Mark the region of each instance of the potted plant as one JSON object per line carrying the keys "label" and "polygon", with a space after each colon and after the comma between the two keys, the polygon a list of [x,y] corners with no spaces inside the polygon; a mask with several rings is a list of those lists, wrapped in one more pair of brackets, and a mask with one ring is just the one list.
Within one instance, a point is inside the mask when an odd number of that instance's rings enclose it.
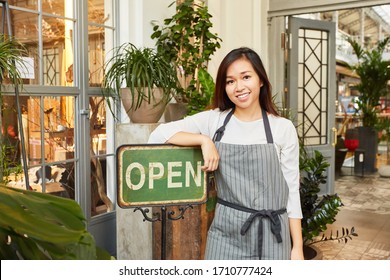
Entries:
{"label": "potted plant", "polygon": [[150,48],[138,48],[130,43],[125,43],[114,49],[114,55],[109,59],[105,65],[105,74],[103,80],[103,89],[104,96],[111,112],[115,116],[114,108],[111,101],[120,99],[132,122],[137,123],[143,122],[150,123],[157,122],[163,114],[166,105],[172,97],[172,91],[176,86],[177,78],[175,68],[167,58],[163,55]]}
{"label": "potted plant", "polygon": [[187,114],[192,114],[204,110],[210,103],[212,95],[206,90],[202,89],[201,76],[209,81],[207,77],[207,67],[211,57],[220,46],[221,39],[216,34],[211,32],[212,24],[210,15],[204,1],[185,0],[183,1],[177,1],[176,12],[172,17],[165,19],[162,26],[155,24],[151,38],[156,40],[157,50],[176,66],[178,81],[175,97],[176,101],[180,104],[185,104],[187,110]]}
{"label": "potted plant", "polygon": [[319,242],[334,240],[346,242],[354,236],[358,236],[353,226],[351,229],[342,228],[342,234],[337,233],[335,237],[331,233],[329,237],[323,234],[321,238],[316,238],[326,230],[328,225],[333,223],[338,212],[343,204],[340,198],[337,194],[329,194],[319,197],[320,185],[326,183],[326,170],[329,165],[322,154],[318,151],[314,151],[313,156],[310,157],[304,147],[301,145],[300,160],[300,168],[301,172],[300,191],[301,205],[303,217],[302,220],[302,233],[304,245],[304,253],[306,259],[313,258],[313,254],[315,250],[312,245]]}
{"label": "potted plant", "polygon": [[380,128],[378,115],[381,111],[380,104],[380,98],[387,95],[388,82],[390,79],[390,60],[386,60],[382,57],[386,47],[390,42],[390,37],[388,37],[377,43],[375,47],[370,49],[362,47],[359,43],[351,39],[348,40],[351,45],[358,60],[356,64],[347,66],[351,69],[360,77],[360,82],[356,85],[356,89],[361,93],[357,100],[357,110],[361,115],[363,127],[359,127],[359,148],[365,150],[364,168],[369,172],[376,172],[376,159],[378,144],[378,131]]}

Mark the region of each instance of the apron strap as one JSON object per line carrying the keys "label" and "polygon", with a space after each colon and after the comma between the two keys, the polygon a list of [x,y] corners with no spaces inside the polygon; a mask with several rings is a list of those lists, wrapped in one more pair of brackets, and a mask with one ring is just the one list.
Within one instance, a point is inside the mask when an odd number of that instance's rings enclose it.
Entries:
{"label": "apron strap", "polygon": [[247,212],[252,214],[249,217],[242,226],[240,234],[244,236],[256,218],[260,218],[261,220],[258,227],[258,251],[259,259],[261,259],[262,252],[263,234],[263,219],[268,218],[271,222],[271,231],[274,235],[278,243],[282,243],[281,230],[281,224],[279,216],[280,215],[286,212],[285,208],[277,210],[257,210],[249,208],[239,205],[217,198],[217,202],[223,205],[237,210]]}
{"label": "apron strap", "polygon": [[267,143],[272,144],[273,142],[273,138],[272,133],[270,127],[269,121],[267,113],[263,108],[262,110],[263,121],[265,129],[265,130],[267,141]]}
{"label": "apron strap", "polygon": [[219,142],[224,134],[225,128],[227,124],[232,116],[234,112],[234,107],[228,114],[225,119],[223,125],[219,128],[218,128],[213,137],[213,141],[215,142]]}
{"label": "apron strap", "polygon": [[[234,107],[228,114],[225,119],[223,125],[219,128],[218,128],[213,137],[213,141],[215,142],[219,142],[223,136],[227,124],[230,120],[232,116],[234,113]],[[264,124],[267,141],[267,143],[272,144],[273,142],[273,138],[272,133],[270,127],[269,121],[267,113],[263,108],[262,110],[263,122]]]}

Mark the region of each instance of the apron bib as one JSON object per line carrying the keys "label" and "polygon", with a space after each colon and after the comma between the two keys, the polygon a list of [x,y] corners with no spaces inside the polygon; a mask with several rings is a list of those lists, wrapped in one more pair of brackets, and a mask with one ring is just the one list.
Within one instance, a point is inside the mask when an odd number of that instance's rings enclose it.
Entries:
{"label": "apron bib", "polygon": [[290,259],[291,245],[288,218],[286,211],[288,196],[288,187],[283,175],[278,158],[276,149],[274,145],[267,115],[265,111],[262,112],[264,125],[268,144],[244,145],[221,143],[221,139],[226,126],[233,113],[233,109],[227,116],[222,127],[218,129],[214,137],[215,144],[220,156],[219,168],[215,172],[218,200],[215,212],[215,217],[208,232],[205,256],[206,259],[232,259],[236,260],[243,259]]}

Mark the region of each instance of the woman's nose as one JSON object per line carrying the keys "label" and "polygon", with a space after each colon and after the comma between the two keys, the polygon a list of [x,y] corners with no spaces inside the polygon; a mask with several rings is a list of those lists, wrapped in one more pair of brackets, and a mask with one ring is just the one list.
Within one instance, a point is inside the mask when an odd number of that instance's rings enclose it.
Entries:
{"label": "woman's nose", "polygon": [[239,79],[236,83],[236,89],[234,90],[238,91],[242,91],[244,87],[242,81],[239,81]]}

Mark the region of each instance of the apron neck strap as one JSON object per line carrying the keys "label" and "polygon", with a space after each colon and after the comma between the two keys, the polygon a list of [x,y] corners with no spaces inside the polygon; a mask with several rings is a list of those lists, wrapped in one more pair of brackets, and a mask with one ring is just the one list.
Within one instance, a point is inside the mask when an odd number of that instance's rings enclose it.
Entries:
{"label": "apron neck strap", "polygon": [[[219,142],[224,134],[225,129],[227,124],[230,120],[232,116],[234,113],[234,107],[228,114],[225,119],[223,124],[215,133],[213,137],[213,141],[215,142]],[[272,133],[270,127],[269,120],[267,114],[267,112],[263,109],[262,108],[262,113],[263,121],[265,129],[266,136],[267,140],[267,143],[273,143],[273,138]]]}
{"label": "apron neck strap", "polygon": [[264,109],[262,109],[262,113],[263,121],[265,129],[266,136],[267,140],[268,145],[269,144],[273,143],[273,138],[272,133],[270,127],[269,121],[267,113]]}
{"label": "apron neck strap", "polygon": [[225,128],[227,124],[232,116],[234,112],[234,107],[228,114],[225,119],[223,125],[218,129],[217,130],[214,135],[213,140],[215,142],[219,142],[224,134]]}

